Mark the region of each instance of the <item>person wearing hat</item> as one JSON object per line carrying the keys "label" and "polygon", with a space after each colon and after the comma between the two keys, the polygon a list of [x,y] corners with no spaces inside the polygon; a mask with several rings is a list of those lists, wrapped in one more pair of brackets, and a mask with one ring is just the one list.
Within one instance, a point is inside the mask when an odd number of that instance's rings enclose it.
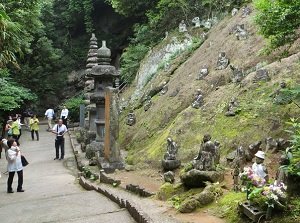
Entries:
{"label": "person wearing hat", "polygon": [[253,163],[252,168],[253,172],[258,175],[264,178],[266,182],[264,183],[266,184],[268,182],[269,178],[268,172],[266,167],[264,163],[263,163],[265,159],[265,154],[264,152],[259,150],[255,155],[255,163]]}

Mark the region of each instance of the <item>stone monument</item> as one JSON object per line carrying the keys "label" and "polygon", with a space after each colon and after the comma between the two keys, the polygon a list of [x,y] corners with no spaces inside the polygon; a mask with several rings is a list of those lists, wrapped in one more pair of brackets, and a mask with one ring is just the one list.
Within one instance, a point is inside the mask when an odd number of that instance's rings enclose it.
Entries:
{"label": "stone monument", "polygon": [[187,32],[186,24],[185,24],[184,20],[182,20],[179,25],[179,31],[180,33]]}
{"label": "stone monument", "polygon": [[232,64],[229,65],[229,66],[232,71],[233,75],[232,80],[233,83],[240,83],[242,81],[243,77],[244,77],[243,72],[242,70],[236,67]]}
{"label": "stone monument", "polygon": [[165,95],[167,93],[168,89],[167,83],[165,80],[163,83],[163,86],[160,92],[159,91],[159,96]]}
{"label": "stone monument", "polygon": [[196,92],[196,100],[192,103],[192,107],[198,109],[202,106],[204,101],[203,98],[202,94],[200,89],[197,89]]}
{"label": "stone monument", "polygon": [[204,64],[201,69],[200,72],[198,79],[199,80],[201,80],[205,78],[208,74],[209,73],[207,65]]}
{"label": "stone monument", "polygon": [[85,120],[85,127],[87,130],[87,136],[85,140],[85,144],[88,144],[96,138],[96,126],[95,122],[96,116],[96,107],[95,103],[91,103],[90,99],[92,94],[93,94],[94,88],[94,81],[93,77],[87,75],[91,72],[92,68],[98,64],[97,59],[98,61],[97,54],[98,46],[97,39],[93,33],[90,41],[86,68],[85,83],[85,90],[84,88],[85,93],[84,95],[85,101],[84,101],[86,108],[87,112],[87,116]]}
{"label": "stone monument", "polygon": [[[252,167],[253,173],[254,173],[260,176],[265,179],[265,183],[267,183],[269,179],[268,171],[264,163],[265,158],[265,154],[264,152],[259,150],[255,155],[255,163],[253,163]],[[264,186],[262,185],[257,185],[260,186]]]}
{"label": "stone monument", "polygon": [[225,116],[229,117],[230,116],[234,116],[236,115],[238,111],[237,112],[238,104],[235,100],[235,98],[231,98],[231,99],[226,112],[225,115]]}
{"label": "stone monument", "polygon": [[193,23],[195,28],[197,28],[201,26],[200,22],[200,18],[199,17],[195,17],[192,19],[192,23]]}
{"label": "stone monument", "polygon": [[256,153],[260,150],[261,150],[260,145],[261,147],[262,141],[258,141],[254,143],[250,145],[249,144],[248,150],[246,152],[246,160],[248,161],[252,161],[252,160],[255,156]]}
{"label": "stone monument", "polygon": [[177,168],[181,165],[181,160],[176,159],[176,157],[178,150],[178,145],[170,137],[168,138],[167,139],[167,151],[165,155],[164,154],[164,158],[162,161],[162,165],[165,170],[173,170]]}
{"label": "stone monument", "polygon": [[98,147],[100,151],[103,150],[104,152],[104,157],[99,157],[99,163],[102,168],[106,172],[112,172],[116,169],[124,169],[124,164],[122,161],[120,156],[119,137],[118,102],[117,89],[113,87],[113,80],[118,77],[119,74],[114,66],[110,65],[110,61],[111,51],[106,46],[106,41],[102,41],[102,47],[97,50],[98,64],[92,67],[92,70],[86,75],[93,78],[94,78],[94,92],[91,96],[91,102],[96,103],[96,117],[95,121],[96,127],[96,136],[95,143]]}
{"label": "stone monument", "polygon": [[127,118],[126,124],[130,126],[134,125],[136,122],[136,120],[135,115],[133,110],[130,110]]}
{"label": "stone monument", "polygon": [[226,53],[224,52],[220,52],[222,53],[219,53],[218,59],[215,69],[217,70],[221,70],[226,69],[229,63],[229,59],[226,57]]}
{"label": "stone monument", "polygon": [[185,185],[189,187],[200,187],[204,186],[206,181],[213,182],[222,181],[224,178],[224,171],[217,169],[217,164],[219,164],[220,158],[220,143],[216,141],[214,142],[211,141],[211,135],[207,132],[203,137],[198,154],[192,162],[191,168],[180,174],[180,178]]}

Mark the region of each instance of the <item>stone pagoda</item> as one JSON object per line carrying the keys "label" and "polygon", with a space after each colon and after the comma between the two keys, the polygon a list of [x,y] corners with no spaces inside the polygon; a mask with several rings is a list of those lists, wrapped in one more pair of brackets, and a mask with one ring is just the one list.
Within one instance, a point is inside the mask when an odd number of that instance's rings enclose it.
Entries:
{"label": "stone pagoda", "polygon": [[94,92],[90,98],[91,103],[95,103],[96,107],[96,117],[95,121],[96,129],[96,138],[93,144],[97,146],[99,150],[98,160],[100,165],[106,173],[112,172],[116,169],[123,169],[125,164],[121,161],[119,143],[119,117],[118,110],[119,106],[118,99],[118,89],[113,88],[113,80],[119,77],[119,73],[114,66],[110,65],[111,50],[106,47],[106,41],[102,41],[102,47],[97,50],[97,60],[98,64],[92,67],[91,71],[86,75],[94,79]]}
{"label": "stone pagoda", "polygon": [[98,64],[97,61],[97,52],[98,48],[97,37],[96,39],[94,32],[91,37],[90,41],[86,68],[85,83],[85,88],[84,90],[85,92],[84,96],[85,100],[84,101],[88,114],[85,120],[85,129],[87,129],[87,139],[85,143],[88,144],[92,141],[90,140],[95,140],[96,136],[96,126],[95,122],[96,116],[96,105],[93,103],[91,103],[90,98],[93,93],[94,89],[94,80],[92,76],[88,75],[91,71],[94,66]]}

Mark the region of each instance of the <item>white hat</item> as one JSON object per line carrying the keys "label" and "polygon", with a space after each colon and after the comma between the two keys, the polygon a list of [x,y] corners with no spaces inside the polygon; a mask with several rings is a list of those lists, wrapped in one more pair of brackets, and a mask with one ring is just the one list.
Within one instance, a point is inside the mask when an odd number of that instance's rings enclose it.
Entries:
{"label": "white hat", "polygon": [[265,159],[265,153],[262,151],[258,151],[255,155],[255,157],[262,158],[260,159]]}

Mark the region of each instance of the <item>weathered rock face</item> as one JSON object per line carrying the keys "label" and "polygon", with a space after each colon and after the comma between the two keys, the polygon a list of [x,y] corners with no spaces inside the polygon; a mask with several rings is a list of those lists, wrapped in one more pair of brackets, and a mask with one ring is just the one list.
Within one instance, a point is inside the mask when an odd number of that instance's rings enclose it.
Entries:
{"label": "weathered rock face", "polygon": [[194,169],[193,169],[189,171],[181,174],[180,177],[181,181],[183,182],[185,186],[190,187],[204,187],[206,181],[212,182],[219,182],[224,180],[224,172],[222,171],[202,171]]}

